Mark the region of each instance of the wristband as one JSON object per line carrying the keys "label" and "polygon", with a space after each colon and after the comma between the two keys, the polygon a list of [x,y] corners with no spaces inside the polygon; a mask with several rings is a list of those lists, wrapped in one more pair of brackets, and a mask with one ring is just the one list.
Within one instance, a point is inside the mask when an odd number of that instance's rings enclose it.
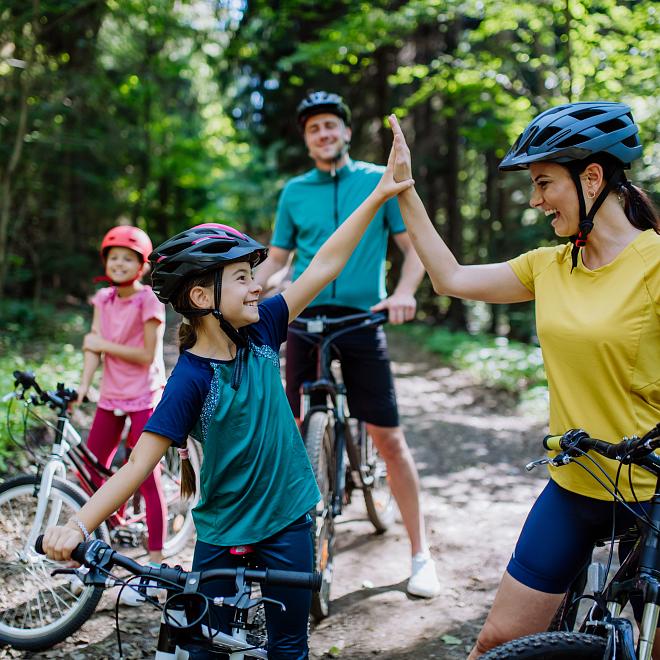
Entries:
{"label": "wristband", "polygon": [[75,523],[81,533],[83,534],[84,542],[88,542],[90,540],[91,536],[83,522],[77,517],[73,517],[71,520]]}

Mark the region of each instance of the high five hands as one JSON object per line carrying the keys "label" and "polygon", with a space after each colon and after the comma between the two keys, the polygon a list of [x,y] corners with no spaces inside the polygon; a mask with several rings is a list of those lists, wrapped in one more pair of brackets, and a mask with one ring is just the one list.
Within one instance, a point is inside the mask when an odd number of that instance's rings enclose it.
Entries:
{"label": "high five hands", "polygon": [[390,152],[386,169],[376,189],[382,196],[388,199],[397,195],[412,187],[414,183],[411,170],[410,153],[399,125],[394,115],[390,115],[388,119],[393,132],[394,138]]}

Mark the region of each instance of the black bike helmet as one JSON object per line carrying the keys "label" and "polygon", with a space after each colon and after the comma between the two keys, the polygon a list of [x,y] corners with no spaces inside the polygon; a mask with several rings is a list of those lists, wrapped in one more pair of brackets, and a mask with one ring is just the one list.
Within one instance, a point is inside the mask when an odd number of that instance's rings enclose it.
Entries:
{"label": "black bike helmet", "polygon": [[346,126],[350,126],[351,122],[351,111],[341,96],[335,93],[330,93],[323,91],[316,91],[308,94],[299,104],[297,108],[297,120],[300,127],[303,131],[307,120],[312,116],[324,113],[328,113],[333,114],[341,118]]}
{"label": "black bike helmet", "polygon": [[232,326],[223,316],[220,310],[223,268],[228,264],[247,260],[253,268],[266,258],[268,252],[265,247],[248,236],[227,225],[212,223],[206,223],[181,232],[156,248],[149,257],[152,267],[152,287],[159,300],[165,304],[172,301],[174,295],[184,281],[188,278],[199,276],[212,271],[214,276],[214,305],[212,309],[186,308],[174,308],[185,317],[197,317],[211,314],[217,319],[222,330],[237,345],[237,353],[232,375],[231,387],[238,390],[242,377],[243,364],[246,358],[249,345],[245,334]]}
{"label": "black bike helmet", "polygon": [[149,257],[152,267],[152,287],[159,300],[165,304],[171,301],[172,296],[185,278],[200,275],[204,273],[247,258],[253,268],[267,257],[267,248],[248,236],[229,226],[215,223],[206,223],[188,229],[167,240],[156,248]]}
{"label": "black bike helmet", "polygon": [[[593,220],[598,210],[611,190],[627,181],[623,170],[630,167],[630,163],[641,156],[642,149],[637,128],[630,107],[624,103],[597,101],[566,104],[549,109],[537,116],[521,134],[499,165],[499,169],[505,171],[525,169],[532,163],[547,161],[563,164],[567,167],[576,186],[580,208],[579,232],[570,238],[573,243],[572,268],[576,267],[579,248],[586,245],[588,235],[593,227]],[[587,214],[579,176],[588,164],[595,161],[597,156],[606,155],[616,166],[607,176],[606,184]]]}

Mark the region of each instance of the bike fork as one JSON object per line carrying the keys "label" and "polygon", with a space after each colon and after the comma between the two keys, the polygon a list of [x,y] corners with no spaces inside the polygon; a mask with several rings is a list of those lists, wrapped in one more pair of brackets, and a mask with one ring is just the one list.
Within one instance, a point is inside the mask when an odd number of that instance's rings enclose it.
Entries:
{"label": "bike fork", "polygon": [[[31,530],[27,539],[25,547],[28,552],[33,552],[38,535],[44,532],[46,528],[55,525],[59,519],[62,504],[60,498],[55,498],[51,500],[51,496],[53,479],[57,476],[64,480],[66,477],[66,468],[59,455],[53,454],[44,468],[38,488],[37,499],[37,508]],[[46,525],[44,526],[44,519],[49,503],[51,503],[51,508]]]}

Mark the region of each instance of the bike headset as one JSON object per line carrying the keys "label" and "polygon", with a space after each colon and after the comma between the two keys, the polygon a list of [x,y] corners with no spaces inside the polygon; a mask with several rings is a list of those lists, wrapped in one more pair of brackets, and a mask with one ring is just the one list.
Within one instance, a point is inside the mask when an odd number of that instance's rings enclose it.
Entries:
{"label": "bike headset", "polygon": [[[536,117],[524,130],[499,165],[501,171],[527,169],[531,163],[549,161],[561,164],[567,168],[576,187],[579,204],[579,225],[577,233],[569,238],[573,245],[571,256],[572,262],[571,273],[576,266],[580,248],[586,245],[589,234],[593,228],[595,215],[610,192],[622,186],[630,187],[631,183],[625,176],[624,169],[629,169],[631,162],[641,156],[642,150],[637,126],[632,116],[631,108],[624,103],[596,101],[565,104],[548,109]],[[605,169],[605,186],[587,214],[585,201],[579,176],[591,162],[599,162],[593,157],[605,153],[614,159],[614,169],[609,175]]]}
{"label": "bike headset", "polygon": [[[129,225],[121,225],[113,228],[108,231],[103,238],[100,250],[101,259],[104,265],[106,264],[107,254],[112,247],[124,247],[132,250],[140,257],[142,264],[136,276],[129,282],[123,282],[122,285],[127,285],[131,284],[142,277],[145,266],[153,249],[152,243],[147,234],[137,227]],[[116,286],[118,284],[105,275],[95,279],[95,281],[106,281],[111,283]]]}
{"label": "bike headset", "polygon": [[[231,385],[234,390],[238,389],[242,378],[243,362],[246,358],[249,343],[244,329],[237,330],[223,316],[220,309],[223,270],[226,265],[246,260],[253,269],[266,258],[268,251],[264,246],[248,236],[227,225],[215,223],[204,223],[186,230],[165,241],[152,252],[149,258],[152,265],[152,288],[159,300],[165,304],[171,303],[176,312],[184,316],[184,322],[190,317],[199,317],[211,314],[218,320],[221,330],[237,345],[237,353],[233,371]],[[214,281],[214,308],[203,309],[188,307],[177,308],[171,299],[185,281],[213,271]]]}

